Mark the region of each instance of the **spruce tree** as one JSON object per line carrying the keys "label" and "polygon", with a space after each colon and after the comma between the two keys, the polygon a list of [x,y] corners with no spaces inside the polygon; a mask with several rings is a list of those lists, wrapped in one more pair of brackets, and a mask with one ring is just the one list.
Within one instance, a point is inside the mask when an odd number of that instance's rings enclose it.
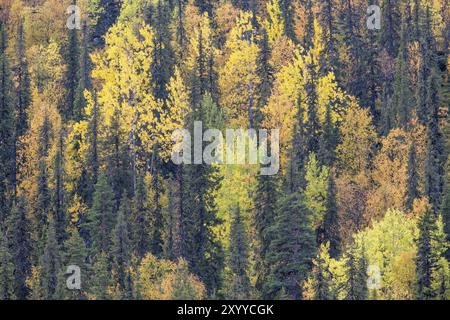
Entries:
{"label": "spruce tree", "polygon": [[51,218],[49,222],[46,234],[46,243],[44,249],[41,263],[42,265],[41,283],[42,283],[44,295],[44,299],[51,300],[55,298],[55,295],[58,284],[58,276],[60,271],[61,263],[60,248],[58,245],[56,237],[56,231],[54,219]]}
{"label": "spruce tree", "polygon": [[55,156],[54,162],[53,181],[54,189],[52,193],[53,213],[56,229],[56,234],[59,246],[64,241],[66,237],[65,233],[66,225],[65,207],[64,200],[64,195],[63,166],[63,135],[64,130],[61,130],[58,145],[58,150]]}
{"label": "spruce tree", "polygon": [[109,271],[107,254],[105,252],[101,252],[95,256],[93,265],[91,275],[89,279],[89,292],[94,296],[96,300],[106,300],[110,298],[108,291],[112,283],[111,276]]}
{"label": "spruce tree", "polygon": [[90,68],[91,70],[89,55],[89,51],[90,31],[88,26],[86,22],[84,22],[82,28],[82,35],[83,33],[81,51],[79,64],[78,81],[74,97],[73,112],[73,117],[75,121],[80,121],[83,111],[86,106],[86,100],[84,96],[84,91],[91,89]]}
{"label": "spruce tree", "polygon": [[274,80],[274,72],[273,68],[270,63],[271,55],[271,50],[267,33],[265,29],[261,29],[262,36],[259,45],[260,51],[257,62],[257,68],[258,75],[261,80],[257,91],[259,92],[259,101],[257,101],[257,105],[255,119],[255,127],[260,127],[262,119],[261,109],[265,107],[271,94],[272,88],[272,84]]}
{"label": "spruce tree", "polygon": [[14,272],[14,291],[18,300],[22,300],[26,299],[29,293],[29,289],[26,283],[27,278],[30,276],[31,268],[31,257],[32,251],[30,234],[31,236],[31,229],[30,222],[27,217],[26,204],[24,197],[21,196],[17,198],[15,206],[13,208],[7,224],[8,228],[8,247],[11,253],[11,256],[15,271]]}
{"label": "spruce tree", "polygon": [[367,284],[368,276],[367,272],[368,266],[367,260],[364,252],[364,248],[359,248],[355,245],[350,248],[347,257],[347,262],[348,284],[346,300],[364,300],[368,299],[368,291]]}
{"label": "spruce tree", "polygon": [[[65,104],[61,109],[61,114],[64,120],[66,121],[74,119],[75,114],[74,105],[75,107],[76,90],[79,80],[79,55],[78,30],[75,28],[68,28],[68,43],[66,55],[67,70],[66,75],[66,87],[67,93],[66,97]],[[76,5],[76,0],[72,0],[72,5]]]}
{"label": "spruce tree", "polygon": [[275,298],[284,290],[285,294],[291,299],[301,299],[301,288],[311,268],[312,260],[316,253],[316,245],[315,232],[311,224],[310,217],[310,213],[304,205],[304,200],[301,192],[295,192],[285,196],[280,199],[280,204],[275,223],[272,230],[274,237],[270,245],[266,263],[270,266],[270,274],[264,290],[267,297]]}
{"label": "spruce tree", "polygon": [[143,178],[142,176],[137,179],[137,191],[135,196],[133,200],[132,211],[132,221],[131,225],[132,239],[132,244],[133,250],[137,255],[138,258],[143,258],[147,252],[148,253],[150,249],[151,239],[149,235],[151,229],[150,222],[150,214],[148,206],[148,192]]}
{"label": "spruce tree", "polygon": [[126,218],[130,213],[130,209],[129,202],[125,195],[122,199],[120,208],[118,212],[117,220],[115,228],[113,232],[113,244],[111,249],[113,264],[113,269],[117,275],[117,282],[122,298],[129,299],[131,296],[131,292],[127,292],[128,287],[127,283],[129,270],[128,269],[131,257],[130,248],[129,227]]}
{"label": "spruce tree", "polygon": [[244,300],[249,298],[250,292],[250,281],[247,273],[248,267],[248,241],[244,221],[243,222],[239,206],[237,207],[231,227],[230,236],[230,266],[232,281],[230,293],[229,295],[231,299]]}
{"label": "spruce tree", "polygon": [[93,254],[97,254],[101,252],[108,252],[111,244],[111,234],[115,224],[114,214],[115,210],[114,195],[111,187],[105,174],[101,174],[95,187],[92,206],[89,213],[88,222],[89,234],[90,232],[91,249]]}
{"label": "spruce tree", "polygon": [[257,183],[257,188],[255,196],[255,210],[256,214],[255,219],[255,225],[259,244],[257,264],[258,275],[256,286],[259,291],[263,290],[264,283],[266,282],[270,267],[267,263],[267,256],[270,244],[273,236],[270,232],[270,228],[274,224],[277,211],[277,201],[281,194],[279,177],[277,176],[259,175]]}
{"label": "spruce tree", "polygon": [[17,63],[14,70],[17,83],[16,89],[17,95],[17,104],[16,133],[17,137],[23,136],[26,132],[28,128],[28,118],[27,111],[31,103],[30,76],[28,70],[28,65],[25,53],[25,37],[23,24],[23,20],[20,18],[17,29],[16,51]]}
{"label": "spruce tree", "polygon": [[410,110],[412,102],[411,97],[412,94],[411,89],[409,65],[410,65],[409,56],[409,51],[408,47],[410,39],[410,31],[409,33],[410,23],[409,12],[405,12],[402,17],[400,41],[400,45],[396,63],[396,70],[394,84],[393,107],[396,112],[397,124],[401,127],[407,127],[410,120]]}
{"label": "spruce tree", "polygon": [[6,52],[7,44],[7,36],[5,26],[0,21],[0,222],[4,222],[6,216],[10,209],[11,204],[9,200],[14,195],[15,173],[15,137],[14,110],[12,92],[12,84],[10,75],[9,62]]}
{"label": "spruce tree", "polygon": [[9,251],[7,239],[5,234],[0,230],[0,300],[11,300],[15,299],[14,284],[14,267],[12,257]]}
{"label": "spruce tree", "polygon": [[[448,176],[446,181],[445,188],[443,194],[443,201],[441,207],[441,213],[443,220],[444,226],[444,230],[446,234],[447,238],[447,241],[450,241],[450,181],[448,181]],[[447,259],[450,260],[450,250],[447,250],[446,255]]]}
{"label": "spruce tree", "polygon": [[37,183],[37,189],[36,202],[34,206],[36,221],[38,229],[38,238],[43,241],[48,218],[51,211],[51,193],[49,185],[50,177],[47,162],[50,147],[51,129],[51,124],[47,113],[46,112],[43,123],[39,129],[38,154]]}
{"label": "spruce tree", "polygon": [[328,183],[326,205],[326,211],[323,224],[323,243],[329,243],[329,253],[332,258],[337,258],[340,252],[341,239],[340,235],[340,231],[339,218],[336,200],[336,188],[333,175],[331,173],[328,178]]}
{"label": "spruce tree", "polygon": [[419,231],[419,236],[417,240],[418,253],[417,256],[416,263],[418,279],[418,297],[423,300],[436,298],[438,292],[433,284],[437,275],[438,275],[442,266],[440,263],[448,247],[446,240],[446,236],[444,232],[444,228],[441,216],[434,213],[433,210],[429,210],[421,216],[418,223]]}
{"label": "spruce tree", "polygon": [[[87,251],[85,243],[83,239],[80,235],[76,227],[71,227],[69,233],[69,238],[65,241],[64,245],[65,251],[62,258],[61,272],[62,278],[59,282],[60,290],[59,294],[61,299],[79,300],[84,298],[83,291],[87,288],[83,288],[83,284],[88,270],[87,269],[86,261],[87,257]],[[69,266],[76,266],[80,268],[81,276],[81,283],[82,287],[81,290],[68,290],[66,286],[66,280],[67,276],[65,273]]]}

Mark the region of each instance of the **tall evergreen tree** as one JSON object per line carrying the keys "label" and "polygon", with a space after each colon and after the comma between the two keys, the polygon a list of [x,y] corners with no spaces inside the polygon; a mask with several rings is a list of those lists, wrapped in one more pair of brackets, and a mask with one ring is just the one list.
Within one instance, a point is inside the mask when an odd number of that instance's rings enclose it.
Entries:
{"label": "tall evergreen tree", "polygon": [[51,129],[51,125],[49,117],[47,113],[45,113],[43,122],[39,130],[38,161],[37,186],[37,193],[34,206],[36,220],[38,231],[38,239],[43,240],[49,214],[51,210],[51,194],[49,184],[50,179],[48,169],[47,160],[50,147]]}
{"label": "tall evergreen tree", "polygon": [[368,297],[368,291],[367,284],[368,276],[367,271],[368,265],[366,257],[365,258],[364,248],[358,248],[354,245],[349,251],[347,258],[347,262],[348,276],[349,279],[346,300],[366,300]]}
{"label": "tall evergreen tree", "polygon": [[280,180],[278,176],[259,175],[257,183],[257,188],[255,196],[255,212],[256,210],[255,223],[259,244],[257,264],[258,276],[256,286],[258,290],[262,291],[264,284],[267,280],[270,266],[267,263],[267,256],[270,244],[274,235],[270,233],[270,227],[274,224],[277,211],[277,201],[281,194],[280,191]]}
{"label": "tall evergreen tree", "polygon": [[12,262],[14,266],[14,291],[17,299],[22,300],[26,299],[29,293],[29,289],[26,283],[27,278],[30,276],[31,268],[31,255],[32,251],[30,233],[31,235],[31,229],[30,222],[27,217],[25,197],[18,197],[12,211],[7,224],[8,226],[8,247],[11,253]]}
{"label": "tall evergreen tree", "polygon": [[315,232],[311,224],[309,212],[303,204],[304,200],[300,192],[295,192],[280,199],[280,207],[272,230],[274,237],[270,245],[267,260],[270,267],[270,274],[264,291],[268,297],[274,298],[278,297],[284,291],[287,296],[292,299],[300,299],[302,286],[311,267],[313,258],[316,252],[316,245]]}
{"label": "tall evergreen tree", "polygon": [[115,224],[114,214],[115,210],[114,195],[111,187],[105,174],[101,174],[95,187],[95,191],[93,197],[92,207],[89,213],[88,224],[90,235],[92,253],[97,254],[101,252],[108,252],[111,244],[111,234]]}
{"label": "tall evergreen tree", "polygon": [[229,294],[231,299],[248,299],[250,295],[250,281],[247,273],[248,267],[248,241],[244,223],[239,206],[236,210],[231,227],[230,236],[230,267],[232,280],[231,289]]}
{"label": "tall evergreen tree", "polygon": [[49,300],[54,299],[58,283],[58,275],[60,271],[61,263],[60,248],[58,245],[56,237],[56,231],[54,219],[50,219],[47,230],[46,235],[46,243],[44,249],[41,263],[42,265],[41,283],[42,283],[44,295],[44,299]]}
{"label": "tall evergreen tree", "polygon": [[151,230],[150,221],[150,211],[148,205],[148,193],[143,177],[139,177],[137,184],[137,191],[135,196],[133,200],[132,211],[132,219],[131,227],[133,250],[139,258],[143,258],[150,250],[151,239],[149,235]]}
{"label": "tall evergreen tree", "polygon": [[7,241],[6,235],[0,230],[0,300],[11,300],[15,299],[14,286],[14,267],[11,254],[10,254]]}
{"label": "tall evergreen tree", "polygon": [[332,258],[337,258],[339,254],[340,250],[341,240],[339,226],[339,218],[337,206],[336,201],[336,188],[333,175],[331,173],[328,178],[327,198],[326,203],[326,211],[323,224],[323,243],[329,243],[329,253]]}
{"label": "tall evergreen tree", "polygon": [[91,69],[89,54],[90,31],[86,21],[84,22],[82,28],[82,41],[81,52],[79,61],[78,82],[75,93],[74,97],[73,112],[73,117],[75,121],[79,121],[83,113],[83,110],[86,106],[86,100],[84,96],[84,91],[90,89],[91,87],[90,71]]}
{"label": "tall evergreen tree", "polygon": [[418,223],[419,229],[419,236],[417,240],[418,251],[416,263],[418,279],[418,295],[420,299],[434,299],[438,294],[433,286],[434,279],[441,268],[440,261],[447,249],[446,237],[443,228],[442,218],[440,215],[436,215],[432,210],[429,210],[421,216]]}
{"label": "tall evergreen tree", "polygon": [[16,86],[17,102],[16,135],[19,137],[23,136],[26,132],[28,128],[28,119],[27,110],[31,103],[30,77],[28,70],[28,65],[25,53],[25,37],[23,24],[23,20],[20,19],[17,30],[16,51],[17,63],[14,70],[17,84]]}
{"label": "tall evergreen tree", "polygon": [[396,116],[397,124],[402,127],[406,127],[410,121],[411,113],[410,109],[412,104],[411,96],[412,96],[410,79],[411,77],[409,69],[410,62],[409,55],[409,49],[408,49],[410,38],[410,23],[411,25],[410,9],[408,5],[404,10],[405,11],[402,16],[400,39],[400,43],[396,63],[396,70],[394,84],[393,107],[396,112]]}
{"label": "tall evergreen tree", "polygon": [[7,38],[6,29],[2,22],[0,22],[0,222],[4,222],[5,217],[9,211],[11,204],[9,200],[14,195],[15,173],[15,137],[14,110],[12,92],[12,86],[9,65],[9,61],[6,53],[7,43]]}
{"label": "tall evergreen tree", "polygon": [[[65,104],[61,109],[61,114],[64,120],[66,121],[74,119],[75,113],[75,106],[76,90],[79,80],[79,61],[80,53],[79,55],[78,31],[76,28],[68,28],[68,43],[66,55],[67,72],[66,75],[66,87],[67,93],[66,97]],[[72,0],[72,5],[76,5],[76,0]]]}
{"label": "tall evergreen tree", "polygon": [[117,222],[113,234],[113,243],[112,247],[113,269],[117,274],[117,281],[120,292],[123,298],[127,299],[131,298],[131,292],[128,291],[128,275],[129,271],[128,269],[131,257],[130,250],[129,228],[126,218],[130,213],[130,209],[129,202],[125,195],[123,196],[117,218]]}

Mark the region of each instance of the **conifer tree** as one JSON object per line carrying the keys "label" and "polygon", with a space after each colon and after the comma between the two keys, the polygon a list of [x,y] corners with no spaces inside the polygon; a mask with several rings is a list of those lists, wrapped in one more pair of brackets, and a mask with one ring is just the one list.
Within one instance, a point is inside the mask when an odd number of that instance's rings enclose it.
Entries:
{"label": "conifer tree", "polygon": [[275,298],[284,290],[285,294],[291,299],[299,299],[301,296],[301,288],[311,267],[311,263],[316,251],[316,244],[315,233],[309,217],[310,213],[304,205],[304,199],[300,192],[295,192],[280,199],[280,205],[273,229],[274,238],[270,244],[267,263],[270,267],[270,274],[264,291],[268,297]]}
{"label": "conifer tree", "polygon": [[330,174],[328,178],[327,194],[326,205],[326,211],[323,224],[323,238],[322,243],[329,243],[329,253],[332,258],[337,258],[339,254],[340,250],[341,239],[340,234],[340,230],[338,210],[336,202],[336,188],[334,180],[333,174]]}
{"label": "conifer tree", "polygon": [[153,15],[150,23],[155,32],[155,49],[153,53],[154,55],[152,69],[152,77],[154,81],[154,96],[159,99],[167,100],[168,94],[166,89],[172,73],[173,59],[173,51],[171,47],[171,39],[169,27],[171,16],[170,2],[162,0],[156,0],[154,6],[156,7],[152,9]]}
{"label": "conifer tree", "polygon": [[85,98],[85,90],[91,90],[91,85],[90,72],[91,68],[89,54],[90,30],[86,22],[84,22],[82,28],[82,43],[80,57],[79,61],[78,80],[76,90],[74,96],[73,113],[73,117],[75,121],[79,121],[83,113],[83,110],[86,106],[87,102]]}
{"label": "conifer tree", "polygon": [[[87,251],[85,243],[76,227],[71,227],[69,233],[69,237],[64,244],[64,252],[61,263],[60,279],[58,281],[58,293],[60,299],[79,300],[84,298],[84,291],[87,287],[82,287],[88,270],[86,265]],[[80,268],[81,284],[81,290],[68,290],[66,286],[66,280],[67,276],[65,273],[69,266],[76,266]]]}
{"label": "conifer tree", "polygon": [[111,285],[112,279],[109,270],[107,253],[103,252],[99,252],[94,259],[91,275],[89,281],[89,293],[93,295],[96,300],[106,300],[110,298],[108,291]]}
{"label": "conifer tree", "polygon": [[235,213],[230,232],[230,246],[231,250],[230,255],[230,267],[232,280],[230,296],[231,299],[248,299],[250,292],[250,281],[247,273],[248,267],[248,241],[244,221],[243,222],[239,206],[238,207]]}
{"label": "conifer tree", "polygon": [[32,249],[30,236],[31,234],[31,227],[30,222],[27,217],[26,206],[26,201],[24,197],[19,196],[16,201],[15,205],[13,208],[7,224],[8,226],[8,247],[11,253],[11,257],[14,268],[14,291],[17,299],[22,300],[26,299],[29,293],[29,289],[26,283],[27,278],[30,276],[31,270],[31,261]]}
{"label": "conifer tree", "polygon": [[322,133],[319,139],[318,158],[323,165],[330,167],[334,162],[336,157],[335,152],[336,147],[338,143],[338,134],[339,134],[338,130],[332,121],[331,116],[331,106],[328,106],[326,113],[325,122],[322,129]]}
{"label": "conifer tree", "polygon": [[358,248],[356,245],[350,248],[347,258],[348,280],[349,278],[348,284],[346,300],[366,300],[368,297],[368,293],[367,282],[368,276],[367,271],[368,265],[366,257],[365,258],[364,248]]}
{"label": "conifer tree", "polygon": [[274,72],[273,68],[270,63],[271,51],[268,35],[265,29],[261,29],[262,36],[259,42],[259,54],[257,62],[257,68],[258,78],[261,80],[257,89],[259,93],[259,101],[257,101],[257,105],[255,119],[255,127],[259,127],[262,119],[261,109],[266,106],[271,94],[273,79],[274,81]]}
{"label": "conifer tree", "polygon": [[11,255],[9,251],[7,239],[5,234],[0,230],[0,300],[11,300],[15,299],[14,282],[14,267]]}
{"label": "conifer tree", "polygon": [[[450,241],[450,186],[450,182],[447,177],[447,179],[444,190],[443,195],[443,202],[441,208],[441,213],[443,220],[444,226],[444,230],[447,236],[447,241]],[[447,259],[449,259],[450,257],[450,250],[447,250],[446,255]]]}
{"label": "conifer tree", "polygon": [[128,269],[131,257],[130,250],[129,228],[126,218],[130,213],[130,208],[128,200],[125,195],[122,199],[120,208],[118,212],[117,220],[115,228],[113,232],[113,243],[112,247],[113,269],[117,275],[117,282],[121,294],[123,298],[128,299],[131,297],[131,292],[128,291],[128,285],[127,285],[129,274],[129,270]]}
{"label": "conifer tree", "polygon": [[23,20],[20,18],[17,29],[16,51],[17,63],[14,70],[17,83],[16,89],[17,95],[17,107],[16,130],[17,137],[23,136],[26,132],[28,128],[28,118],[27,111],[31,103],[30,76],[28,70],[28,63],[25,54],[25,38]]}
{"label": "conifer tree", "polygon": [[12,92],[12,85],[10,76],[9,61],[6,53],[7,43],[7,38],[6,29],[2,22],[0,22],[0,222],[5,221],[5,217],[10,209],[10,205],[9,200],[14,193],[15,175],[15,138],[14,110]]}
{"label": "conifer tree", "polygon": [[410,120],[410,110],[412,102],[411,97],[412,94],[411,89],[409,66],[409,52],[408,47],[410,39],[410,34],[409,30],[410,26],[410,22],[409,12],[405,12],[402,17],[400,40],[400,44],[396,64],[396,70],[394,84],[393,106],[396,111],[397,124],[401,127],[406,127]]}
{"label": "conifer tree", "polygon": [[261,291],[265,282],[266,282],[270,266],[267,263],[267,256],[270,244],[273,236],[270,232],[270,228],[274,224],[277,211],[277,201],[281,194],[280,191],[280,180],[278,176],[259,175],[257,189],[255,196],[255,208],[256,212],[255,223],[259,243],[258,258],[258,268],[257,266],[258,276],[256,286]]}
{"label": "conifer tree", "polygon": [[441,216],[434,213],[433,210],[429,210],[421,216],[418,223],[419,231],[419,235],[417,242],[418,251],[416,263],[418,279],[418,297],[421,299],[434,299],[438,294],[438,292],[433,284],[440,271],[442,266],[440,262],[448,247],[446,240],[446,236],[444,232],[444,228]]}
{"label": "conifer tree", "polygon": [[58,284],[58,277],[61,265],[60,247],[59,247],[57,242],[56,235],[55,224],[54,219],[51,218],[48,224],[46,235],[46,243],[44,249],[41,263],[42,265],[41,283],[43,287],[44,299],[51,300],[55,298],[55,295]]}
{"label": "conifer tree", "polygon": [[95,191],[94,191],[92,207],[89,213],[88,224],[91,241],[91,249],[93,254],[97,254],[101,252],[108,252],[111,244],[111,234],[115,224],[114,214],[115,210],[114,195],[111,187],[108,181],[106,174],[101,174],[95,187]]}
{"label": "conifer tree", "polygon": [[38,231],[38,236],[40,240],[44,240],[44,234],[51,208],[51,194],[49,184],[50,179],[48,169],[47,160],[50,147],[51,129],[51,125],[49,117],[47,113],[45,113],[43,123],[39,129],[38,152],[38,171],[36,179],[37,179],[37,190],[36,203],[34,208],[36,215]]}
{"label": "conifer tree", "polygon": [[[65,104],[61,109],[61,114],[63,119],[67,121],[74,118],[75,114],[74,105],[75,107],[76,90],[79,80],[79,61],[80,53],[79,55],[78,31],[76,28],[68,28],[68,45],[66,55],[67,70],[66,77],[66,87],[67,93],[66,97]],[[72,5],[76,5],[76,0],[72,0]]]}
{"label": "conifer tree", "polygon": [[148,193],[143,177],[139,177],[137,184],[137,191],[135,196],[133,200],[132,209],[132,222],[130,228],[132,234],[133,250],[139,258],[143,258],[148,251],[149,253],[151,241],[149,234],[151,229],[150,222],[150,214],[148,204]]}
{"label": "conifer tree", "polygon": [[66,223],[65,211],[64,196],[63,166],[63,130],[61,130],[58,145],[58,150],[55,157],[54,162],[54,166],[53,181],[54,189],[52,193],[52,200],[53,204],[52,209],[55,223],[57,240],[60,246],[66,237],[65,233]]}

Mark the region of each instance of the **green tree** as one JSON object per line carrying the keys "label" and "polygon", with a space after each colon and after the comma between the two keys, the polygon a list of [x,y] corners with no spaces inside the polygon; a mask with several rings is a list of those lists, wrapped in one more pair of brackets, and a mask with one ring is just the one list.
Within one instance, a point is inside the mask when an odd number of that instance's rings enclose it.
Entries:
{"label": "green tree", "polygon": [[0,300],[11,300],[15,299],[14,282],[14,267],[12,257],[9,251],[7,239],[5,234],[0,231]]}
{"label": "green tree", "polygon": [[31,229],[30,222],[27,217],[26,204],[25,198],[21,196],[17,198],[15,206],[13,208],[7,224],[8,226],[8,246],[11,253],[13,265],[14,265],[14,289],[17,299],[22,300],[26,299],[29,293],[29,289],[27,286],[26,281],[31,272],[31,256],[32,252],[31,241]]}
{"label": "green tree", "polygon": [[25,53],[25,38],[23,21],[22,19],[18,22],[16,41],[16,52],[17,62],[14,70],[17,84],[15,89],[17,93],[17,106],[16,129],[17,138],[23,136],[26,132],[28,128],[28,116],[27,112],[31,102],[30,76],[28,70],[28,64]]}
{"label": "green tree", "polygon": [[47,230],[46,235],[46,241],[41,262],[42,266],[41,282],[43,289],[44,295],[44,299],[51,300],[55,298],[55,295],[58,284],[58,277],[60,269],[61,264],[60,249],[57,242],[56,236],[55,223],[53,219],[50,219]]}
{"label": "green tree", "polygon": [[130,213],[130,209],[129,202],[125,195],[122,199],[120,208],[118,212],[117,221],[113,234],[113,244],[111,249],[113,264],[113,269],[117,275],[117,281],[122,298],[129,299],[131,296],[131,292],[126,289],[129,289],[128,285],[129,271],[128,269],[131,257],[130,250],[129,228],[126,218]]}
{"label": "green tree", "polygon": [[303,197],[300,192],[295,192],[280,199],[280,204],[275,223],[271,231],[274,237],[270,245],[268,254],[267,263],[270,267],[270,274],[264,290],[268,297],[275,298],[284,290],[285,294],[291,299],[299,299],[301,296],[301,288],[311,268],[312,259],[314,258],[316,249],[316,241],[309,210],[305,206]]}
{"label": "green tree", "polygon": [[0,25],[0,116],[0,202],[0,221],[5,221],[6,216],[10,209],[10,204],[8,199],[11,199],[11,195],[14,195],[15,173],[15,133],[13,96],[11,96],[12,88],[12,84],[10,75],[9,62],[6,52],[7,44],[7,38],[6,29],[2,22]]}
{"label": "green tree", "polygon": [[229,294],[231,299],[248,299],[250,294],[250,281],[247,273],[248,267],[248,241],[244,222],[240,210],[239,205],[235,213],[230,232],[230,254],[231,286]]}
{"label": "green tree", "polygon": [[95,191],[93,197],[93,203],[89,212],[88,221],[87,220],[91,241],[91,248],[93,255],[102,252],[108,252],[111,245],[111,234],[115,224],[114,213],[115,212],[114,195],[111,187],[105,174],[101,174],[95,187]]}
{"label": "green tree", "polygon": [[421,216],[418,223],[419,229],[419,236],[417,240],[418,253],[416,263],[418,279],[418,297],[421,299],[433,299],[437,297],[439,293],[439,286],[434,285],[436,282],[442,267],[441,261],[448,247],[446,240],[446,236],[444,232],[444,228],[441,216],[436,214],[431,210],[429,210]]}

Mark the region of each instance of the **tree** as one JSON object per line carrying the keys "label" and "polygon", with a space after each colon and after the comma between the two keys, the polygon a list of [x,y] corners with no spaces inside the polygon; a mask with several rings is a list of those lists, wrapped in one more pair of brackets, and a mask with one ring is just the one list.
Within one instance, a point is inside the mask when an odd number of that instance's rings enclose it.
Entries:
{"label": "tree", "polygon": [[444,232],[444,228],[441,216],[434,213],[433,210],[428,210],[425,214],[421,216],[418,223],[419,231],[419,236],[417,240],[418,253],[416,263],[418,279],[418,297],[421,299],[435,299],[439,294],[439,288],[436,284],[442,271],[443,266],[441,261],[448,247],[446,240],[446,236]]}
{"label": "tree", "polygon": [[8,200],[12,194],[14,196],[15,172],[15,133],[13,96],[11,96],[12,84],[10,76],[9,61],[6,53],[7,41],[6,29],[2,23],[0,23],[0,116],[0,190],[0,221],[5,221],[5,218],[10,209],[10,204]]}
{"label": "tree", "polygon": [[248,267],[248,241],[244,223],[241,216],[240,207],[237,207],[231,227],[230,238],[230,266],[232,281],[229,295],[231,299],[248,299],[250,292],[250,281],[247,273]]}
{"label": "tree", "polygon": [[91,249],[93,254],[97,254],[101,252],[108,252],[111,244],[111,238],[110,236],[115,224],[114,213],[114,194],[105,174],[101,174],[95,187],[95,191],[93,197],[92,207],[89,213],[88,220],[88,225],[91,241]]}
{"label": "tree", "polygon": [[392,101],[393,107],[396,111],[396,116],[397,124],[401,127],[407,127],[409,123],[412,103],[411,96],[412,96],[410,80],[411,76],[409,68],[410,59],[408,47],[410,39],[409,29],[410,27],[410,20],[408,16],[409,12],[405,12],[402,18],[399,53],[396,62],[396,70],[394,84],[394,92]]}
{"label": "tree", "polygon": [[31,239],[31,229],[30,222],[27,217],[26,205],[26,201],[24,197],[21,196],[17,198],[15,206],[13,208],[7,224],[8,228],[8,248],[11,253],[11,259],[14,266],[14,291],[17,299],[22,300],[26,299],[29,293],[29,288],[27,287],[26,280],[30,275],[31,271],[31,258],[32,254]]}
{"label": "tree", "polygon": [[317,158],[315,154],[311,153],[308,159],[305,170],[305,174],[306,186],[303,192],[305,201],[305,205],[311,214],[311,221],[313,226],[317,233],[317,242],[321,244],[322,232],[318,230],[321,226],[323,229],[324,218],[327,211],[326,202],[328,198],[328,191],[329,169],[326,167],[319,166]]}
{"label": "tree", "polygon": [[110,298],[108,291],[111,285],[112,279],[108,267],[108,256],[105,252],[101,252],[96,255],[94,259],[92,271],[89,281],[89,294],[93,296],[94,299],[99,300],[106,300]]}
{"label": "tree", "polygon": [[361,108],[352,102],[343,118],[343,122],[340,129],[341,133],[341,142],[337,147],[338,166],[342,172],[353,174],[356,174],[362,172],[366,172],[372,157],[375,145],[377,141],[377,135],[374,127],[372,123],[372,118],[367,110]]}
{"label": "tree", "polygon": [[275,223],[271,231],[274,236],[269,248],[267,263],[270,267],[270,274],[264,290],[268,297],[274,298],[284,290],[285,294],[292,299],[299,299],[301,296],[301,288],[311,267],[312,260],[315,255],[315,250],[316,246],[314,229],[310,220],[310,213],[304,205],[304,200],[300,192],[295,192],[280,199],[280,204]]}
{"label": "tree", "polygon": [[3,232],[0,231],[0,300],[11,300],[15,299],[14,282],[14,267],[11,254],[10,254],[6,237]]}
{"label": "tree", "polygon": [[333,175],[330,174],[327,181],[328,182],[327,186],[326,211],[323,224],[323,236],[322,243],[329,243],[329,250],[331,258],[337,258],[340,251],[341,239],[339,227],[340,225],[337,206],[336,201],[336,187]]}
{"label": "tree", "polygon": [[367,279],[368,279],[367,271],[368,265],[363,248],[358,248],[355,246],[351,247],[347,254],[348,282],[348,286],[346,300],[366,300],[368,297]]}
{"label": "tree", "polygon": [[129,299],[132,293],[128,291],[127,281],[128,275],[128,270],[130,259],[130,244],[128,223],[125,217],[129,215],[130,209],[128,199],[124,196],[121,202],[121,206],[118,213],[116,226],[113,232],[113,244],[111,249],[113,262],[113,269],[117,275],[117,282],[122,298]]}
{"label": "tree", "polygon": [[31,102],[30,76],[28,70],[28,63],[25,54],[25,38],[23,20],[19,20],[17,33],[16,48],[17,63],[14,70],[17,83],[16,89],[17,95],[17,106],[16,129],[17,138],[23,136],[26,132],[28,128],[28,116],[27,112]]}
{"label": "tree", "polygon": [[275,223],[275,219],[277,212],[277,202],[281,194],[280,191],[280,178],[276,176],[259,175],[257,183],[257,189],[255,195],[255,211],[256,209],[255,224],[259,243],[258,262],[258,278],[255,286],[261,291],[267,279],[270,266],[267,263],[267,256],[270,244],[272,240],[273,234],[270,233],[271,226]]}
{"label": "tree", "polygon": [[51,300],[55,298],[55,295],[58,284],[58,275],[60,270],[61,262],[60,251],[59,247],[57,243],[55,225],[54,219],[50,219],[46,234],[46,243],[44,249],[41,263],[42,267],[41,281],[43,289],[44,299]]}
{"label": "tree", "polygon": [[418,173],[416,167],[417,156],[416,151],[416,145],[414,141],[413,141],[410,146],[408,154],[407,183],[407,193],[406,208],[411,211],[414,200],[419,197],[418,186],[418,178],[419,180]]}
{"label": "tree", "polygon": [[[79,51],[78,34],[78,30],[75,28],[68,28],[68,41],[68,45],[66,55],[67,70],[66,77],[66,85],[67,93],[66,97],[65,104],[61,109],[62,118],[66,121],[73,119],[75,115],[76,116],[74,108],[75,105],[76,91],[79,80],[79,61],[80,56]],[[76,5],[76,0],[72,0],[72,5]]]}
{"label": "tree", "polygon": [[148,201],[149,201],[147,187],[143,178],[144,177],[139,177],[137,187],[137,192],[133,200],[132,207],[132,220],[131,224],[130,229],[132,236],[132,244],[133,250],[139,258],[143,258],[150,249],[151,240],[149,235],[151,229],[150,222],[150,213]]}

